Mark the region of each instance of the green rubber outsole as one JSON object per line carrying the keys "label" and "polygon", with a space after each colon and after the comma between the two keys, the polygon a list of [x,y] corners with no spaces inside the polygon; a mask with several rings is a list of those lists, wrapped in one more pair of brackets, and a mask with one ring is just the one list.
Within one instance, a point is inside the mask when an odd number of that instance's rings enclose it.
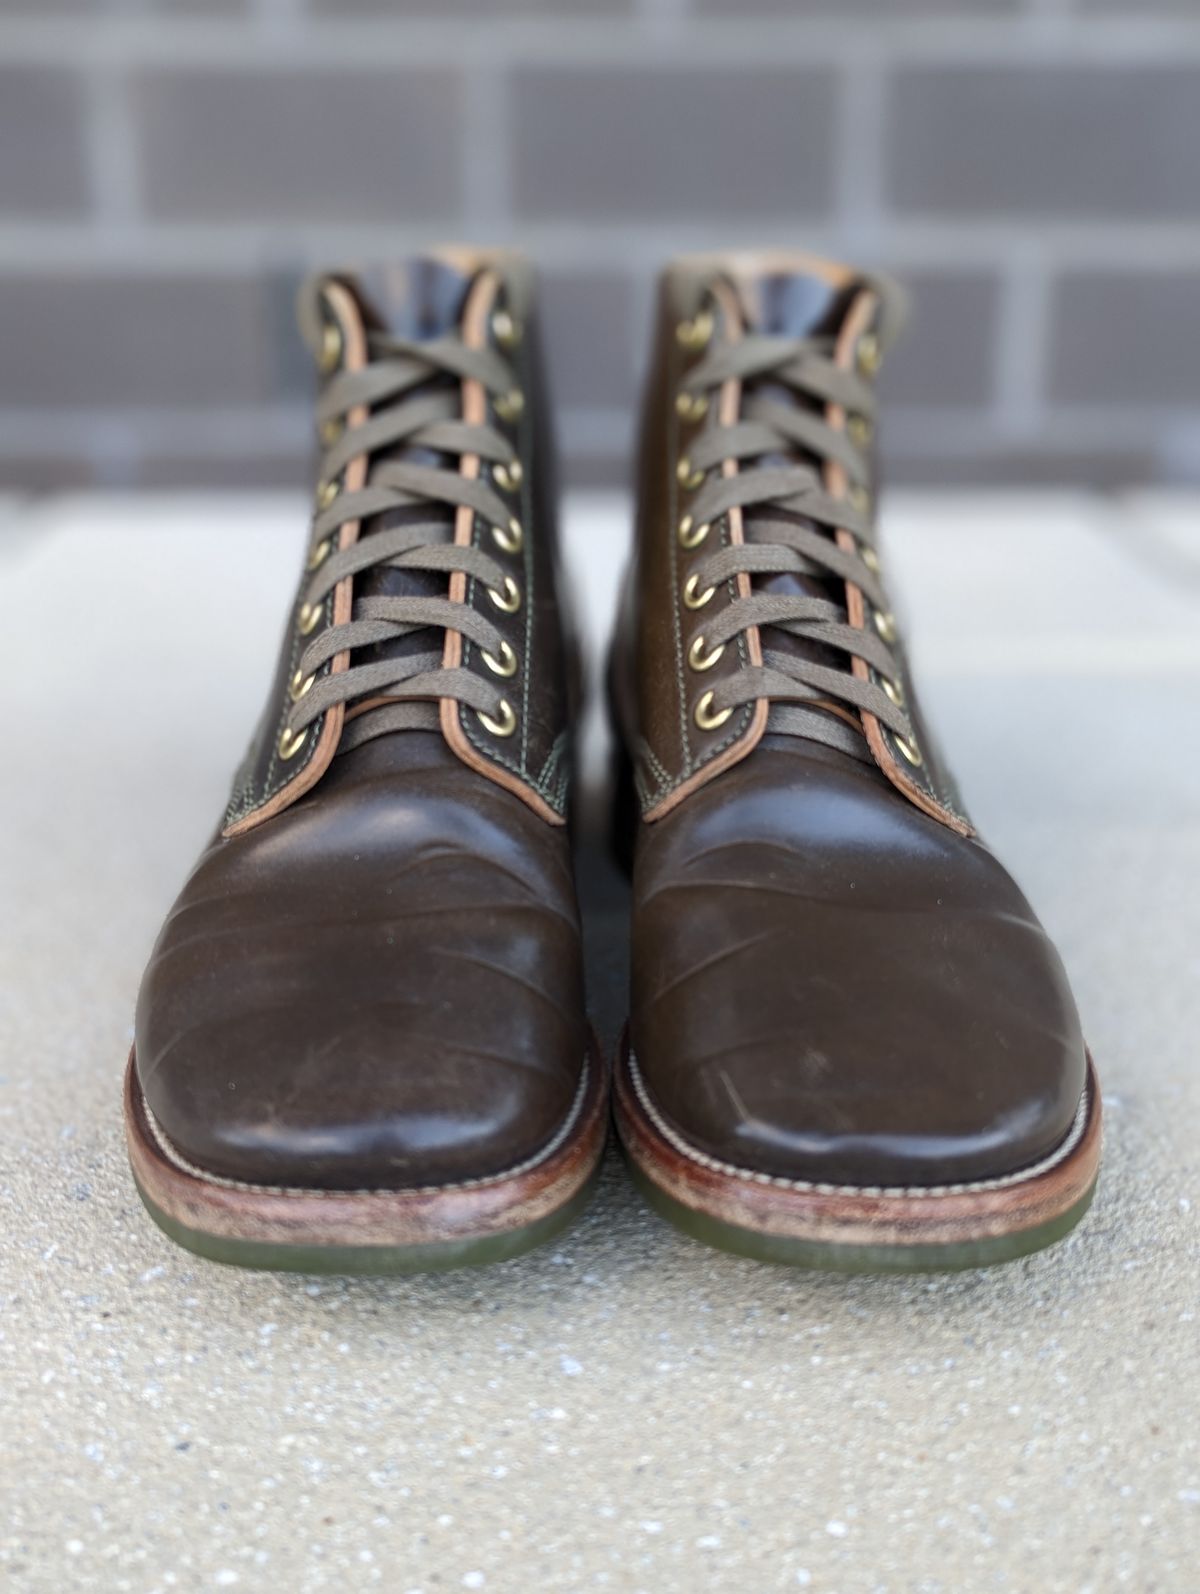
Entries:
{"label": "green rubber outsole", "polygon": [[436,1272],[500,1262],[525,1254],[557,1237],[579,1217],[589,1201],[595,1182],[594,1174],[560,1207],[531,1224],[498,1233],[415,1245],[374,1245],[352,1246],[284,1244],[213,1235],[182,1224],[158,1207],[135,1177],[135,1184],[144,1206],[157,1226],[177,1245],[208,1260],[254,1270],[354,1276],[390,1276]]}
{"label": "green rubber outsole", "polygon": [[1058,1242],[1080,1222],[1092,1202],[1096,1180],[1073,1206],[1043,1224],[1010,1233],[958,1243],[866,1246],[809,1241],[747,1229],[694,1210],[665,1193],[630,1157],[625,1158],[634,1181],[650,1206],[677,1229],[710,1247],[750,1259],[817,1271],[870,1274],[910,1274],[952,1272],[994,1266],[1029,1255]]}

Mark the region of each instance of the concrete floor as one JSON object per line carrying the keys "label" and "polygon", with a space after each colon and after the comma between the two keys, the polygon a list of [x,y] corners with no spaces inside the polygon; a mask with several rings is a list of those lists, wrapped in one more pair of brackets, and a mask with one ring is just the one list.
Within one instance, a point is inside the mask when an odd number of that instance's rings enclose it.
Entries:
{"label": "concrete floor", "polygon": [[[586,1220],[556,1248],[492,1270],[399,1281],[324,1281],[229,1272],[176,1251],[144,1218],[126,1172],[117,1103],[137,981],[158,922],[214,818],[260,702],[299,557],[303,508],[292,500],[86,501],[0,506],[5,762],[0,794],[0,1184],[6,1231],[0,1254],[0,1564],[13,1591],[459,1591],[775,1592],[1200,1590],[1200,1069],[1200,503],[1166,499],[908,498],[891,506],[889,545],[927,701],[979,822],[1022,880],[1064,950],[1105,1084],[1108,1132],[1102,1188],[1089,1220],[1059,1249],[991,1273],[887,1281],[792,1274],[711,1253],[669,1231],[643,1209],[614,1157]],[[585,860],[594,1004],[607,1040],[623,1017],[623,890],[600,857]],[[612,591],[623,511],[597,500],[573,505],[569,542],[581,585],[598,600]]]}

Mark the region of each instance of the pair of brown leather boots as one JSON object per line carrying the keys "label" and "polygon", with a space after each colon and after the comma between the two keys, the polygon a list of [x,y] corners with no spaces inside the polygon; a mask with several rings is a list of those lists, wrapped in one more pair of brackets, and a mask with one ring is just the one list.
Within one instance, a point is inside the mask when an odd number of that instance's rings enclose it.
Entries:
{"label": "pair of brown leather boots", "polygon": [[[169,1235],[200,1254],[250,1266],[381,1273],[507,1258],[557,1233],[585,1204],[607,1138],[609,1074],[589,1034],[568,822],[578,671],[558,593],[551,456],[531,271],[510,254],[449,252],[374,276],[322,276],[302,296],[302,319],[320,371],[318,485],[305,565],[268,702],[223,817],[159,936],[141,990],[124,1103],[133,1170],[147,1207]],[[876,548],[872,381],[893,326],[889,285],[809,258],[727,256],[681,260],[665,271],[643,421],[636,548],[611,668],[611,700],[631,779],[625,838],[633,858],[633,1006],[613,1088],[617,1122],[633,1176],[656,1208],[699,1239],[763,1259],[848,1269],[956,1268],[1003,1260],[1054,1241],[1084,1214],[1098,1170],[1101,1101],[1061,962],[1018,888],[975,834],[918,713]]]}

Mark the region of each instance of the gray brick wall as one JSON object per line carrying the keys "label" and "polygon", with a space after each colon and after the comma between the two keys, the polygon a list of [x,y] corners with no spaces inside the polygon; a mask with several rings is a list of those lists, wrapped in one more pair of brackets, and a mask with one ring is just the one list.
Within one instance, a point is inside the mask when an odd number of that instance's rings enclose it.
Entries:
{"label": "gray brick wall", "polygon": [[889,407],[883,438],[895,478],[914,482],[1200,481],[1200,0],[0,0],[0,485],[263,483],[301,480],[309,435],[307,362],[291,323],[290,296],[311,264],[381,258],[450,238],[521,243],[543,263],[551,363],[570,478],[591,484],[625,481],[653,270],[671,251],[728,244],[800,245],[897,271],[916,291],[915,323],[884,375]]}

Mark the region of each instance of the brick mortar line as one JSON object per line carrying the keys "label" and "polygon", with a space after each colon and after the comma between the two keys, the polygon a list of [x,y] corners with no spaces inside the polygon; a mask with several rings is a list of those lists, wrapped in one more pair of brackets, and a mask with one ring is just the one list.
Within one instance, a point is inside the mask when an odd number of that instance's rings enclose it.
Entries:
{"label": "brick mortar line", "polygon": [[983,449],[987,452],[1059,450],[1071,446],[1110,452],[1118,445],[1150,447],[1159,452],[1170,435],[1200,434],[1200,406],[1189,409],[1163,401],[1156,403],[1090,405],[1057,402],[1048,404],[1039,412],[1037,430],[1030,434],[1023,425],[1009,426],[1007,418],[988,408],[969,410],[913,406],[893,407],[885,424],[884,448],[916,456]]}
{"label": "brick mortar line", "polygon": [[467,68],[467,79],[463,91],[463,133],[459,158],[462,163],[462,219],[478,237],[488,226],[501,231],[511,212],[512,176],[512,151],[511,80],[508,74],[499,74],[473,64]]}
{"label": "brick mortar line", "polygon": [[[201,457],[249,457],[266,445],[306,455],[310,443],[311,413],[307,406],[277,405],[216,407],[159,405],[154,407],[114,406],[110,409],[0,408],[0,457],[46,457],[78,449],[98,434],[132,427],[144,442]],[[1000,452],[1017,447],[1035,452],[1072,445],[1111,451],[1115,440],[1133,446],[1165,442],[1164,428],[1181,436],[1200,432],[1200,405],[1190,408],[1162,403],[1125,405],[1055,404],[1046,410],[1036,437],[1010,432],[987,407],[891,406],[886,422],[885,447],[895,453],[922,455],[973,450]],[[612,446],[626,446],[634,421],[631,411],[620,407],[565,408],[557,418],[561,436],[577,454],[588,452],[578,445],[602,431]]]}
{"label": "brick mortar line", "polygon": [[138,144],[134,134],[132,112],[119,71],[101,66],[88,75],[86,115],[87,132],[85,156],[89,171],[94,213],[103,224],[138,222],[141,214],[140,194],[141,188]]}
{"label": "brick mortar line", "polygon": [[482,20],[470,24],[308,18],[282,28],[269,18],[253,16],[208,22],[167,17],[0,19],[0,58],[9,64],[36,61],[88,69],[97,65],[221,67],[231,71],[360,70],[394,71],[397,66],[474,63],[505,70],[527,64],[568,66],[649,65],[664,71],[706,65],[779,66],[786,56],[792,65],[836,66],[869,58],[879,63],[1001,66],[1047,64],[1084,71],[1102,66],[1159,65],[1168,68],[1200,59],[1200,22],[1191,19],[1078,17],[1066,26],[1047,27],[1044,19],[1022,14],[1008,19],[809,19],[790,22],[782,18],[692,19],[683,26],[664,30],[660,19]]}
{"label": "brick mortar line", "polygon": [[116,405],[106,409],[34,408],[0,409],[0,456],[44,458],[86,449],[97,438],[129,429],[154,450],[210,456],[249,457],[268,446],[307,455],[311,442],[311,409],[286,405],[189,407],[161,405],[150,408]]}
{"label": "brick mortar line", "polygon": [[875,247],[888,222],[885,192],[883,127],[886,117],[886,77],[878,61],[866,59],[848,64],[841,76],[834,135],[837,164],[835,175],[835,203],[841,229],[850,248],[866,250]]}
{"label": "brick mortar line", "polygon": [[305,21],[307,16],[307,0],[248,0],[251,18],[265,29],[288,30]]}
{"label": "brick mortar line", "polygon": [[645,26],[661,36],[677,37],[683,26],[692,24],[690,0],[633,0],[633,20]]}
{"label": "brick mortar line", "polygon": [[1033,434],[1040,427],[1047,405],[1047,355],[1052,290],[1059,276],[1047,263],[1037,244],[1021,249],[1004,269],[990,365],[996,414],[1013,433]]}
{"label": "brick mortar line", "polygon": [[555,427],[560,449],[567,456],[584,457],[617,453],[627,454],[634,448],[636,437],[636,418],[632,406],[627,409],[614,407],[598,408],[563,408],[555,417]]}
{"label": "brick mortar line", "polygon": [[[407,226],[327,223],[309,225],[155,221],[151,216],[132,226],[98,226],[92,222],[0,219],[0,277],[41,269],[101,277],[144,265],[147,274],[228,275],[262,271],[264,260],[300,265],[348,255],[395,255],[461,239],[463,228],[452,218]],[[1094,223],[1052,223],[1033,215],[1001,221],[977,216],[919,221],[884,211],[868,264],[903,270],[937,268],[999,271],[1035,243],[1051,273],[1129,271],[1158,275],[1195,269],[1200,262],[1200,222],[1097,219]],[[816,253],[846,254],[851,218],[797,218],[782,228],[777,219],[740,217],[666,225],[629,219],[543,223],[509,215],[503,224],[535,260],[552,269],[598,268],[640,278],[676,253],[712,248],[721,229],[744,243],[801,247]]]}

